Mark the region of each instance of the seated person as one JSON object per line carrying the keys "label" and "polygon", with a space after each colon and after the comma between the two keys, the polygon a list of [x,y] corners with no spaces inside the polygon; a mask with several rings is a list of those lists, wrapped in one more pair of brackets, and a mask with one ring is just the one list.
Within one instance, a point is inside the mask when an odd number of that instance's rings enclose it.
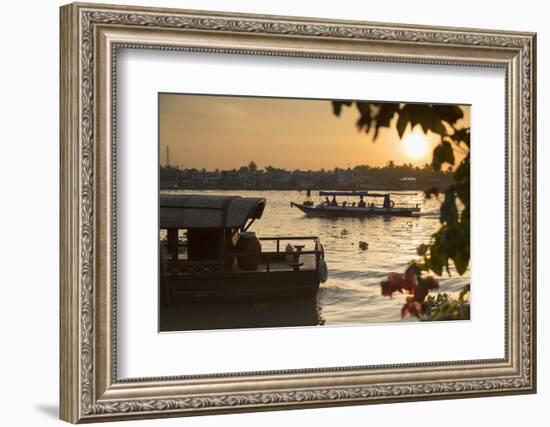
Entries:
{"label": "seated person", "polygon": [[333,196],[332,201],[330,203],[331,206],[338,206],[337,202],[335,198],[335,196]]}
{"label": "seated person", "polygon": [[361,195],[360,201],[358,203],[358,207],[365,207],[366,205],[364,201],[362,196]]}

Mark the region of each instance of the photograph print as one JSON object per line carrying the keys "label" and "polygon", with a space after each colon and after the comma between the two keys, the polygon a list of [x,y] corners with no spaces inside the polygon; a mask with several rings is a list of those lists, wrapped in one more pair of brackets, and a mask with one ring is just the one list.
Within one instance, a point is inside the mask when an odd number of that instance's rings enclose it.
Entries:
{"label": "photograph print", "polygon": [[470,106],[372,100],[338,100],[160,93],[158,97],[159,125],[159,328],[160,332],[281,327],[319,327],[406,322],[459,321],[470,320]]}

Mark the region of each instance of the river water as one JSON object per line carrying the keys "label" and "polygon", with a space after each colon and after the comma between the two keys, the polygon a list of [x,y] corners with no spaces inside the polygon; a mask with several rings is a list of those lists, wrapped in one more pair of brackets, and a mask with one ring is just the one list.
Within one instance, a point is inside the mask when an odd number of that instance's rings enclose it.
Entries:
{"label": "river water", "polygon": [[[262,217],[253,224],[250,231],[255,231],[258,236],[297,236],[314,235],[319,237],[325,248],[325,259],[328,265],[329,275],[326,283],[321,284],[317,300],[319,323],[326,325],[379,323],[401,321],[400,310],[406,296],[400,295],[390,298],[381,296],[380,282],[391,272],[404,272],[409,261],[417,259],[416,248],[419,244],[428,242],[430,237],[439,227],[439,202],[435,199],[426,199],[422,191],[413,196],[411,191],[403,192],[396,191],[392,199],[397,204],[420,204],[422,214],[418,217],[324,218],[308,217],[298,209],[291,207],[290,202],[302,202],[306,196],[305,192],[295,191],[263,191],[251,190],[241,191],[201,190],[199,194],[222,194],[266,198],[266,207]],[[466,284],[470,282],[469,270],[462,276],[451,270],[452,275],[439,278],[441,292],[457,293]],[[362,250],[358,242],[368,242],[368,250]],[[192,194],[197,192],[187,190],[180,193]],[[313,199],[316,204],[319,200],[314,192]]]}

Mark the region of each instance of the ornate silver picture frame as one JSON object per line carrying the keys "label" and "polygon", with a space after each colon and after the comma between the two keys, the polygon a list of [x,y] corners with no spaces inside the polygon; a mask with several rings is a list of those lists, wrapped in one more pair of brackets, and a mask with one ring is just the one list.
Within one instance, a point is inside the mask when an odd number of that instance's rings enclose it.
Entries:
{"label": "ornate silver picture frame", "polygon": [[[70,423],[332,406],[529,393],[536,392],[536,217],[535,148],[536,34],[487,30],[448,28],[194,11],[75,3],[61,7],[60,122],[61,149],[60,290],[60,418]],[[506,75],[502,95],[505,100],[505,184],[505,281],[501,284],[505,298],[503,358],[477,360],[350,366],[145,378],[120,379],[117,373],[117,261],[116,202],[117,52],[121,49],[143,49],[342,60],[501,68]]]}

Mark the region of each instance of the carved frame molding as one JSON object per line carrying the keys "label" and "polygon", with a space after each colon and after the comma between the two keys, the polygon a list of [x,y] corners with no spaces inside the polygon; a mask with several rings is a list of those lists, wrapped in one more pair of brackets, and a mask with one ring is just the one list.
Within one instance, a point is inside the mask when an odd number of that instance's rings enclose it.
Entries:
{"label": "carved frame molding", "polygon": [[[61,8],[61,230],[61,379],[61,419],[73,422],[202,414],[476,396],[482,395],[532,393],[536,390],[535,287],[535,34],[313,19],[86,4],[71,4]],[[117,380],[116,372],[116,140],[116,55],[119,48],[184,50],[233,54],[276,55],[333,59],[382,61],[506,68],[507,201],[506,224],[506,339],[504,359],[263,372],[184,377]]]}

